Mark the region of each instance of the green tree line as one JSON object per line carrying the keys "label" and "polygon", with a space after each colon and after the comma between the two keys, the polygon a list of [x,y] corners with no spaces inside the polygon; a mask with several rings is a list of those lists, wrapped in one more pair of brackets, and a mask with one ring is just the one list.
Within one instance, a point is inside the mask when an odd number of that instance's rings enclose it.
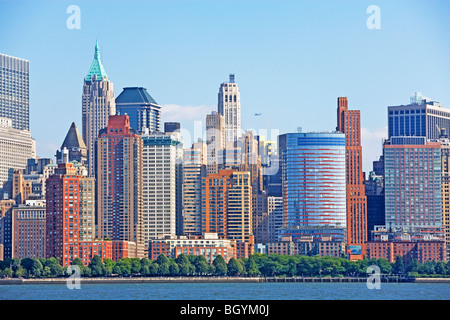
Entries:
{"label": "green tree line", "polygon": [[[298,256],[255,254],[247,258],[238,259],[232,258],[227,263],[221,255],[217,256],[211,265],[204,256],[186,255],[182,254],[174,259],[162,254],[154,261],[147,258],[123,258],[116,262],[110,259],[102,259],[95,255],[88,266],[84,266],[79,258],[73,260],[72,265],[78,266],[82,277],[139,276],[149,277],[154,276],[248,276],[275,277],[290,277],[294,276],[309,277],[362,277],[367,276],[367,268],[374,265],[379,267],[381,275],[401,275],[409,277],[450,277],[450,262],[437,261],[427,261],[422,263],[411,258],[406,265],[399,256],[394,263],[390,263],[385,259],[376,259],[352,261],[342,258],[323,256]],[[39,258],[26,258],[22,259],[7,259],[0,262],[0,278],[43,278],[66,277],[70,275],[67,271],[67,267],[62,267],[59,259],[53,258],[45,259]]]}

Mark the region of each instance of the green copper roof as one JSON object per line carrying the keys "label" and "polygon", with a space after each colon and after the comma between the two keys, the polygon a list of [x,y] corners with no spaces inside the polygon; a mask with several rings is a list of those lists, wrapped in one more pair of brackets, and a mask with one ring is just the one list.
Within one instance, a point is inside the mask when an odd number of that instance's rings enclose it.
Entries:
{"label": "green copper roof", "polygon": [[96,75],[96,81],[101,81],[106,75],[105,69],[104,68],[101,62],[99,51],[98,41],[96,41],[94,59],[92,63],[88,74],[85,79],[87,81],[92,81],[92,76]]}

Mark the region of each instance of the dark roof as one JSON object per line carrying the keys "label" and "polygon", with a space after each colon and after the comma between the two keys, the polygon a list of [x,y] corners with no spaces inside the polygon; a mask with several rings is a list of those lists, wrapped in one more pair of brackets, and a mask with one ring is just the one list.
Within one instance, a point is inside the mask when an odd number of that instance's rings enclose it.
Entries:
{"label": "dark roof", "polygon": [[75,123],[73,122],[69,130],[61,147],[61,148],[65,147],[69,149],[76,147],[81,148],[86,148],[85,142],[84,142],[80,133]]}
{"label": "dark roof", "polygon": [[121,93],[115,100],[116,104],[135,103],[143,103],[141,104],[149,103],[158,105],[157,104],[157,103],[150,95],[147,91],[147,89],[142,87],[125,87]]}

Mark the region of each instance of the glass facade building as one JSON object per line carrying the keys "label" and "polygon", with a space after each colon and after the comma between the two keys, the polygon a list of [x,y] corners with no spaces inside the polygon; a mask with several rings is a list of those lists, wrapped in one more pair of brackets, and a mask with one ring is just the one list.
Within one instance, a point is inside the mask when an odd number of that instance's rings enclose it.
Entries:
{"label": "glass facade building", "polygon": [[417,229],[438,230],[442,227],[442,197],[441,174],[441,142],[427,142],[426,138],[410,137],[408,142],[408,137],[392,137],[390,141],[384,144],[385,176],[385,221],[387,227],[396,228],[401,228],[406,231],[416,231]]}
{"label": "glass facade building", "polygon": [[396,136],[423,136],[428,138],[426,139],[438,139],[441,133],[441,129],[445,128],[447,132],[450,132],[450,110],[442,107],[439,103],[416,95],[409,105],[393,106],[388,106],[388,130],[389,138]]}
{"label": "glass facade building", "polygon": [[117,114],[126,114],[129,116],[131,127],[141,134],[145,132],[146,128],[150,132],[154,131],[158,133],[161,129],[160,119],[161,117],[161,108],[153,98],[151,97],[146,88],[140,87],[126,87],[119,96],[115,99]]}
{"label": "glass facade building", "polygon": [[10,56],[0,53],[0,117],[8,118],[12,120],[12,128],[15,129],[30,131],[30,124],[29,120],[30,116],[29,107],[29,61],[27,60]]}
{"label": "glass facade building", "polygon": [[332,236],[334,240],[344,241],[346,236],[346,173],[345,134],[337,132],[330,133],[290,133],[279,136],[279,144],[282,168],[283,220],[283,227],[280,231],[280,236],[291,236],[295,239],[304,236],[312,236],[317,239],[323,236]]}

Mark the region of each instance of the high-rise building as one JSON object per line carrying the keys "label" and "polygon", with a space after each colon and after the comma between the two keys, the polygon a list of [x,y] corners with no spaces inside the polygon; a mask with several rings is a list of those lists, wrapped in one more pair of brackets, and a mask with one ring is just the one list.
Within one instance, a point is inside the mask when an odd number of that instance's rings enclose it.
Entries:
{"label": "high-rise building", "polygon": [[387,228],[400,229],[406,232],[418,231],[439,234],[442,230],[442,202],[441,157],[441,142],[427,142],[426,137],[393,137],[384,144],[385,178],[385,220]]}
{"label": "high-rise building", "polygon": [[234,170],[222,170],[215,174],[208,174],[207,177],[202,178],[202,214],[201,229],[202,233],[217,233],[219,237],[226,238],[227,232],[227,193],[228,189],[231,185],[231,176]]}
{"label": "high-rise building", "polygon": [[226,213],[227,229],[227,234],[226,238],[234,240],[237,242],[246,243],[248,244],[248,252],[245,256],[253,254],[254,246],[253,223],[253,206],[251,176],[250,172],[242,172],[234,171],[231,176],[231,184],[227,191],[227,209]]}
{"label": "high-rise building", "polygon": [[87,148],[88,160],[88,168],[89,176],[94,177],[95,173],[95,144],[101,130],[107,126],[109,115],[116,115],[116,110],[113,85],[109,80],[101,61],[98,43],[97,42],[95,48],[94,59],[88,73],[84,80],[82,99],[82,136]]}
{"label": "high-rise building", "polygon": [[267,193],[263,192],[252,196],[253,200],[252,209],[253,213],[252,222],[252,226],[254,238],[255,243],[266,243],[269,241],[268,210],[268,198]]}
{"label": "high-rise building", "polygon": [[45,243],[46,221],[46,206],[25,205],[21,204],[13,207],[7,213],[5,217],[1,219],[4,232],[3,238],[4,250],[4,258],[14,259],[33,258],[45,258]]}
{"label": "high-rise building", "polygon": [[165,122],[164,125],[164,133],[168,133],[179,132],[181,127],[180,123],[178,122]]}
{"label": "high-rise building", "polygon": [[409,105],[391,106],[388,107],[388,137],[390,138],[394,136],[423,136],[429,139],[438,139],[442,128],[445,128],[447,132],[450,132],[450,109],[442,107],[439,102],[433,101],[428,98],[424,97],[419,93],[415,93],[411,98]]}
{"label": "high-rise building", "polygon": [[220,170],[218,174],[211,174],[202,179],[202,233],[217,233],[220,238],[235,240],[237,244],[245,244],[245,252],[238,250],[237,257],[243,257],[253,253],[254,245],[253,225],[252,218],[253,218],[251,177],[249,172],[243,172],[232,170]]}
{"label": "high-rise building", "polygon": [[109,117],[108,126],[101,132],[97,141],[96,151],[97,161],[96,179],[97,187],[97,216],[98,236],[101,240],[108,238],[114,241],[127,241],[136,243],[137,257],[141,258],[145,256],[143,213],[143,162],[142,158],[143,144],[141,137],[136,132],[130,128],[130,123],[127,115],[115,115]]}
{"label": "high-rise building", "polygon": [[7,181],[11,182],[13,173],[15,169],[25,170],[27,166],[27,160],[31,158],[36,154],[34,149],[35,145],[30,132],[26,130],[14,129],[12,126],[12,119],[0,118],[0,143],[0,193],[7,194],[9,198],[11,194],[10,185],[4,185]]}
{"label": "high-rise building", "polygon": [[148,92],[146,88],[140,87],[125,87],[123,90],[115,100],[117,114],[125,115],[129,115],[131,128],[135,130],[140,134],[141,134],[147,131],[151,132],[154,131],[158,132],[161,131],[161,107],[152,97]]}
{"label": "high-rise building", "polygon": [[12,122],[11,126],[13,129],[30,131],[30,113],[29,90],[29,61],[24,59],[6,55],[0,53],[0,117],[9,118]]}
{"label": "high-rise building", "polygon": [[251,174],[251,182],[254,194],[260,193],[263,189],[262,172],[261,157],[259,153],[259,145],[258,141],[255,136],[253,131],[247,130],[238,141],[237,145],[241,147],[241,156],[242,158],[240,171],[249,171]]}
{"label": "high-rise building", "polygon": [[371,171],[368,178],[365,182],[365,192],[367,200],[367,233],[368,241],[372,239],[371,234],[375,229],[376,226],[385,226],[385,205],[384,182],[384,176],[376,175],[374,171]]}
{"label": "high-rise building", "polygon": [[439,140],[441,143],[441,152],[442,188],[442,206],[443,224],[447,253],[446,251],[446,255],[448,260],[450,257],[450,140],[444,131]]}
{"label": "high-rise building", "polygon": [[174,134],[154,133],[154,134],[142,136],[143,144],[143,212],[144,240],[147,248],[150,240],[155,239],[161,234],[176,235],[180,233],[181,200],[182,196],[181,191],[181,187],[182,143],[179,134]]}
{"label": "high-rise building", "polygon": [[206,144],[200,141],[193,144],[191,148],[183,150],[183,168],[182,172],[183,176],[182,189],[182,215],[183,235],[201,235],[201,212],[202,178],[206,176]]}
{"label": "high-rise building", "polygon": [[225,124],[225,145],[227,148],[229,143],[233,143],[238,140],[241,135],[241,112],[240,95],[239,88],[235,82],[235,75],[230,73],[229,77],[229,81],[221,84],[219,89],[218,98],[218,113],[224,116]]}
{"label": "high-rise building", "polygon": [[276,242],[278,238],[279,233],[283,225],[283,197],[267,196],[267,216],[268,242]]}
{"label": "high-rise building", "polygon": [[361,248],[361,254],[351,254],[350,259],[362,259],[364,255],[365,247],[367,240],[367,201],[364,186],[364,178],[362,168],[361,125],[360,110],[348,110],[348,97],[339,97],[337,101],[337,130],[345,134],[346,168],[347,216],[347,245]]}
{"label": "high-rise building", "polygon": [[207,155],[207,174],[217,174],[219,169],[219,152],[225,148],[225,121],[224,117],[220,114],[214,111],[206,116],[206,133]]}
{"label": "high-rise building", "polygon": [[60,150],[56,150],[56,159],[57,163],[68,162],[76,161],[82,164],[87,164],[87,148],[79,131],[75,123],[73,122],[70,127],[68,132],[61,146]]}
{"label": "high-rise building", "polygon": [[290,236],[295,240],[307,236],[312,236],[316,240],[331,236],[335,241],[346,241],[346,178],[345,135],[339,132],[321,133],[288,133],[279,136],[279,150],[282,163],[283,227],[280,231],[279,238],[283,236]]}
{"label": "high-rise building", "polygon": [[112,259],[112,243],[103,239],[95,241],[95,185],[94,178],[90,178],[86,176],[80,176],[76,174],[77,169],[73,167],[73,163],[60,163],[54,174],[49,177],[46,182],[46,258],[55,257],[61,258],[62,265],[67,266],[76,258],[80,258],[85,265],[89,263],[93,256],[97,255],[103,259],[107,258]]}

